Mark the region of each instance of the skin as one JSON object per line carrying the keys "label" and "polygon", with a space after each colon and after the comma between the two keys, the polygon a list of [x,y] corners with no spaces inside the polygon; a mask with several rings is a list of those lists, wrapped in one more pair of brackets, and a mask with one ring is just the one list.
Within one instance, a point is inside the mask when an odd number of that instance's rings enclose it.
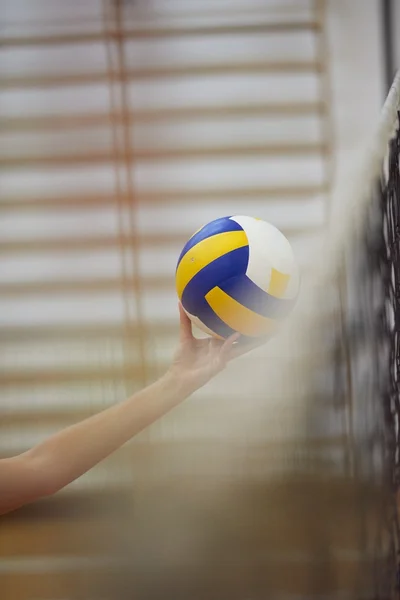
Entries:
{"label": "skin", "polygon": [[203,386],[224,369],[229,361],[249,350],[236,344],[239,336],[235,335],[224,341],[213,339],[199,340],[193,337],[191,323],[180,305],[180,334],[178,348],[170,368],[159,380],[124,401],[61,431],[29,450],[17,456],[0,460],[0,514],[4,514],[34,501],[54,494],[88,471],[119,448],[129,440],[182,402],[195,391]]}

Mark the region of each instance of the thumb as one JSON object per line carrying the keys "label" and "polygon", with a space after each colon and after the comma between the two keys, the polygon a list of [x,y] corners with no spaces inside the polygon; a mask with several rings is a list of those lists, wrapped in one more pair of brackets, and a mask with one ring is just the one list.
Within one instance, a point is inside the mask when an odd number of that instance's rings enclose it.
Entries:
{"label": "thumb", "polygon": [[192,325],[190,320],[183,308],[182,304],[180,302],[179,305],[180,327],[180,341],[183,342],[193,341]]}

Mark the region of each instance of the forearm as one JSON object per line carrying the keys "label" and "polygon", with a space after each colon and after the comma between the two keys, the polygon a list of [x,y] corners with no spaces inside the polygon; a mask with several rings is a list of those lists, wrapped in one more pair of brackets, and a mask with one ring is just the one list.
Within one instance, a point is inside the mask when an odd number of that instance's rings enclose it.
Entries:
{"label": "forearm", "polygon": [[34,462],[36,468],[45,469],[47,473],[47,487],[46,494],[54,493],[82,475],[117,449],[134,436],[185,399],[189,394],[189,390],[184,390],[176,379],[170,375],[166,375],[158,381],[126,400],[56,434],[28,452],[27,456]]}
{"label": "forearm", "polygon": [[14,509],[39,498],[56,492],[88,471],[138,433],[161,417],[223,370],[230,359],[237,336],[232,336],[221,343],[214,340],[196,340],[193,336],[189,319],[180,304],[180,340],[178,350],[167,375],[147,388],[127,400],[62,431],[25,453],[13,458],[0,460],[0,514]]}

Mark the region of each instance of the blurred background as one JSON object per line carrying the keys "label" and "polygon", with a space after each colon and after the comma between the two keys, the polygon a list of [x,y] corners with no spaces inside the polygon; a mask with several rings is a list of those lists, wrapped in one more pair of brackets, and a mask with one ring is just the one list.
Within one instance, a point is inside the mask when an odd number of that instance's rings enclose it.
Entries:
{"label": "blurred background", "polygon": [[[183,243],[196,229],[216,217],[233,214],[251,214],[276,224],[291,241],[303,272],[309,272],[334,208],[329,195],[336,177],[347,168],[377,118],[400,55],[400,3],[373,0],[0,0],[0,456],[21,453],[53,432],[127,396],[162,374],[170,360],[177,334],[177,302],[174,287],[175,264]],[[102,464],[49,502],[44,513],[32,506],[3,521],[0,536],[0,584],[7,600],[59,598],[60,582],[85,564],[73,557],[91,554],[90,527],[107,535],[108,525],[100,509],[130,493],[132,484],[153,465],[150,456],[174,456],[188,440],[192,446],[221,441],[229,434],[229,420],[215,422],[216,411],[248,411],[249,399],[222,378],[196,395],[195,399],[136,438],[131,450]],[[345,414],[333,439],[321,439],[318,451],[348,436],[349,420]],[[335,294],[327,310],[328,318],[339,318]],[[276,360],[273,345],[266,350],[269,360]],[[99,511],[89,519],[94,497]],[[87,529],[86,543],[82,541],[82,522]],[[49,583],[50,570],[59,586]]]}

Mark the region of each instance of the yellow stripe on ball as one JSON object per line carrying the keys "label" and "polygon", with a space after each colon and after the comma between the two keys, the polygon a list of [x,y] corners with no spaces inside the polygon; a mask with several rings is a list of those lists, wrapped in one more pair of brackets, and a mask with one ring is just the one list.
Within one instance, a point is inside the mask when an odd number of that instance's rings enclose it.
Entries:
{"label": "yellow stripe on ball", "polygon": [[271,270],[271,277],[269,286],[268,291],[269,294],[277,298],[282,298],[287,288],[288,282],[289,284],[290,275],[284,274],[280,272],[273,268]]}
{"label": "yellow stripe on ball", "polygon": [[265,335],[272,332],[277,325],[275,321],[262,316],[254,312],[241,304],[218,287],[214,287],[206,296],[206,299],[212,309],[221,320],[232,329],[245,336],[254,337]]}
{"label": "yellow stripe on ball", "polygon": [[239,248],[246,246],[248,243],[247,237],[244,231],[234,231],[217,234],[201,241],[188,251],[182,258],[178,266],[176,274],[176,287],[179,299],[181,299],[184,289],[191,279],[205,267],[215,260],[228,253]]}

